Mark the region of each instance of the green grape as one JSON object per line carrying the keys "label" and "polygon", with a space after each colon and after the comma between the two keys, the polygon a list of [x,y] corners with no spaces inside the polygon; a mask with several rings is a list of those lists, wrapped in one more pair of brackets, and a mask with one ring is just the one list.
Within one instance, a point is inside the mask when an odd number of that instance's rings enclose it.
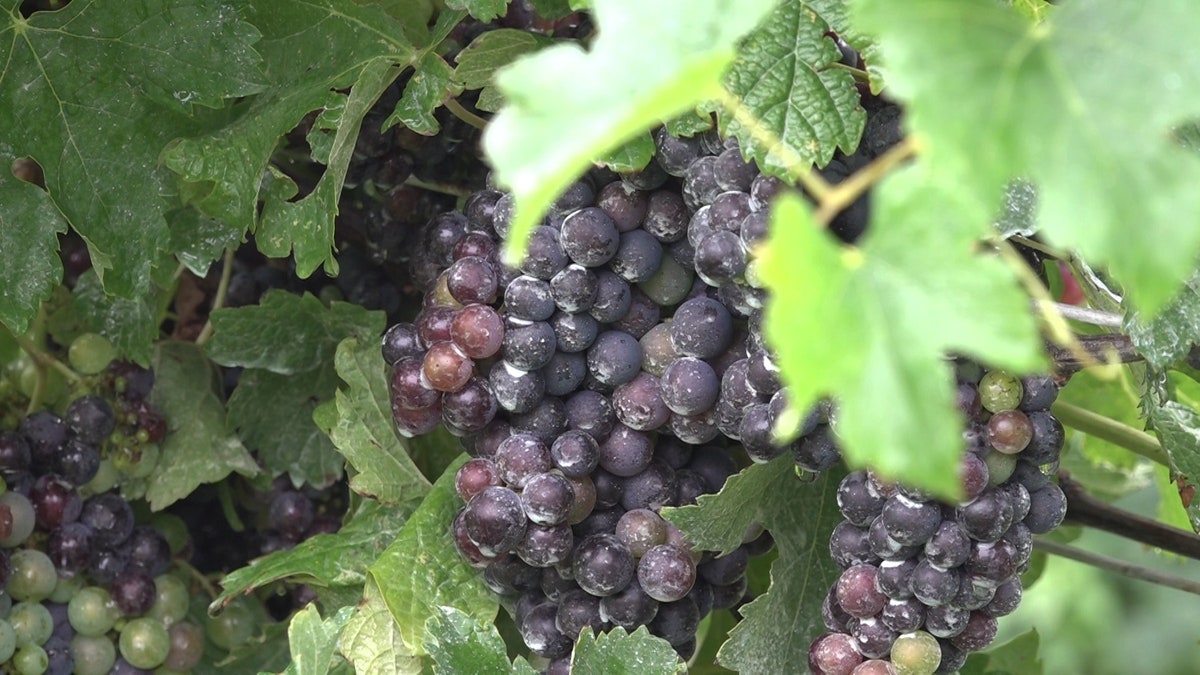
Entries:
{"label": "green grape", "polygon": [[71,366],[81,374],[88,375],[100,373],[116,358],[116,350],[108,339],[96,333],[84,333],[73,340],[68,350],[68,359]]}
{"label": "green grape", "polygon": [[66,604],[85,585],[83,576],[76,575],[69,578],[65,578],[59,577],[55,587],[48,599],[52,602]]}
{"label": "green grape", "polygon": [[45,599],[53,592],[58,579],[54,564],[44,552],[31,549],[21,549],[10,555],[11,575],[7,590],[14,600],[21,601],[27,600],[38,601]]}
{"label": "green grape", "polygon": [[76,635],[71,641],[71,649],[74,662],[74,675],[107,675],[114,666],[116,659],[116,649],[112,641],[106,636],[92,636]]}
{"label": "green grape", "polygon": [[170,640],[167,630],[159,620],[147,617],[130,620],[121,631],[119,642],[120,653],[130,664],[138,668],[147,669],[156,668],[163,663],[170,651]]}
{"label": "green grape", "polygon": [[115,466],[111,458],[105,457],[101,462],[97,473],[92,480],[78,488],[81,497],[85,498],[106,492],[118,486],[122,476]]}
{"label": "green grape", "polygon": [[20,602],[13,607],[8,618],[8,622],[15,634],[18,645],[31,644],[43,645],[53,632],[53,619],[46,607],[41,602]]}
{"label": "green grape", "polygon": [[170,643],[170,651],[165,661],[164,665],[177,671],[189,671],[197,665],[203,656],[205,645],[205,638],[203,630],[194,624],[186,622],[181,622],[171,626],[169,631]]}
{"label": "green grape", "polygon": [[190,597],[186,585],[178,577],[168,574],[163,574],[155,578],[156,598],[147,615],[163,620],[167,626],[182,620],[186,616],[189,606]]}
{"label": "green grape", "polygon": [[188,543],[189,539],[188,526],[182,518],[174,514],[160,512],[153,515],[149,520],[149,524],[159,531],[168,542],[172,556],[178,555]]}
{"label": "green grape", "polygon": [[122,474],[137,479],[149,477],[157,466],[161,452],[157,444],[126,444],[118,447],[111,456],[115,468]]}
{"label": "green grape", "polygon": [[49,659],[44,649],[40,645],[26,644],[17,651],[12,660],[17,672],[21,675],[40,675],[48,669]]}
{"label": "green grape", "polygon": [[93,586],[81,589],[68,603],[68,621],[78,634],[91,637],[102,636],[114,627],[117,617],[118,611],[108,591],[102,588]]}
{"label": "green grape", "polygon": [[1016,409],[1019,404],[1023,394],[1023,387],[1019,379],[1003,371],[993,370],[987,372],[980,380],[978,386],[982,404],[985,409],[993,413]]}
{"label": "green grape", "polygon": [[0,620],[0,663],[6,662],[11,658],[15,651],[17,646],[17,637],[13,628],[9,622],[5,620]]}
{"label": "green grape", "polygon": [[13,600],[6,592],[0,591],[0,618],[6,618],[8,615],[13,605]]}
{"label": "green grape", "polygon": [[223,649],[230,651],[249,640],[255,634],[255,621],[251,611],[242,601],[234,601],[227,606],[222,613],[215,617],[209,617],[207,625],[207,633],[212,642]]}
{"label": "green grape", "polygon": [[989,452],[984,458],[984,462],[988,466],[989,472],[989,485],[994,486],[1000,485],[1010,477],[1015,469],[1017,461],[1017,456],[998,452]]}
{"label": "green grape", "polygon": [[8,536],[0,538],[0,547],[13,548],[23,543],[32,534],[35,524],[35,514],[32,505],[24,495],[16,492],[7,491],[0,495],[0,508],[7,507],[11,515],[11,526]]}
{"label": "green grape", "polygon": [[896,639],[891,649],[891,660],[897,675],[931,675],[937,670],[941,660],[941,649],[936,638],[928,632],[918,630],[910,633],[903,634]]}

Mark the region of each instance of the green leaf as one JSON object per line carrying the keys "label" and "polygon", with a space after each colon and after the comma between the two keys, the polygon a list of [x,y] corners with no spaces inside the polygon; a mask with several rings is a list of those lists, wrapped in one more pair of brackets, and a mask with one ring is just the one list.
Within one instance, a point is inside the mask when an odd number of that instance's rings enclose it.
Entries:
{"label": "green leaf", "polygon": [[[765,334],[779,354],[779,364],[797,410],[808,410],[821,396],[832,395],[838,400],[838,434],[848,464],[874,467],[884,475],[953,499],[958,493],[957,469],[962,452],[962,419],[953,401],[953,376],[945,355],[952,352],[986,359],[990,365],[1024,373],[1044,366],[1040,339],[1026,300],[999,259],[975,255],[975,235],[948,216],[943,204],[953,196],[928,184],[919,172],[907,168],[888,177],[874,189],[872,225],[855,248],[840,245],[815,223],[809,207],[796,196],[781,197],[772,213],[771,238],[761,264],[762,275],[774,293],[765,316]],[[887,410],[887,424],[877,423],[881,410]],[[937,251],[938,265],[929,264],[931,251]]]}
{"label": "green leaf", "polygon": [[748,0],[734,5],[727,0],[660,0],[651,4],[637,0],[595,0],[593,15],[599,33],[586,52],[576,44],[559,44],[517,61],[497,75],[496,82],[510,103],[491,122],[482,141],[500,182],[513,190],[517,206],[506,251],[507,259],[516,259],[530,233],[554,199],[596,159],[658,123],[694,108],[699,103],[722,95],[721,76],[733,58],[735,42],[758,23],[775,3],[771,0]]}
{"label": "green leaf", "polygon": [[486,23],[505,14],[508,0],[446,0],[446,6],[452,9],[469,11],[470,15],[482,22]]}
{"label": "green leaf", "polygon": [[190,343],[174,342],[160,342],[155,346],[152,362],[155,373],[155,383],[150,395],[150,401],[168,420],[168,432],[161,443],[160,461],[148,481],[146,496],[152,510],[157,511],[188,495],[201,484],[218,482],[234,471],[247,477],[257,474],[260,470],[239,439],[226,431],[224,410],[218,394],[219,376],[198,347]]}
{"label": "green leaf", "polygon": [[222,594],[212,602],[214,606],[224,605],[231,599],[276,581],[284,579],[317,587],[360,586],[365,582],[367,570],[396,536],[417,506],[412,502],[389,507],[367,499],[337,533],[315,535],[290,549],[277,551],[254,560],[249,564],[231,572],[221,580]]}
{"label": "green leaf", "polygon": [[284,672],[290,675],[325,675],[330,672],[339,638],[354,610],[354,607],[344,607],[328,619],[322,619],[316,605],[310,604],[292,616],[288,629],[288,635],[292,661]]}
{"label": "green leaf", "polygon": [[539,17],[550,20],[558,19],[569,15],[573,10],[568,0],[531,0],[530,3]]}
{"label": "green leaf", "polygon": [[489,622],[494,620],[498,607],[497,596],[487,588],[478,572],[459,555],[450,533],[450,524],[462,504],[455,491],[454,480],[457,469],[466,459],[465,455],[454,462],[438,480],[395,540],[369,570],[371,578],[378,584],[388,608],[394,616],[407,652],[418,655],[425,655],[425,623],[442,605],[458,608],[478,621]]}
{"label": "green leaf", "polygon": [[1179,402],[1167,400],[1156,406],[1151,406],[1148,411],[1149,420],[1169,457],[1173,468],[1186,476],[1193,482],[1200,481],[1200,412]]}
{"label": "green leaf", "polygon": [[461,673],[516,673],[532,675],[536,672],[521,658],[515,663],[509,662],[504,641],[492,622],[483,623],[459,610],[452,607],[438,607],[436,612],[426,621],[425,628],[428,637],[426,647],[435,664],[434,672],[454,674]]}
{"label": "green leaf", "polygon": [[364,587],[363,598],[341,634],[338,650],[355,666],[355,673],[377,675],[409,675],[421,672],[421,661],[407,650],[401,637],[400,628],[383,599],[379,586],[373,578],[368,577]]}
{"label": "green leaf", "polygon": [[159,290],[152,283],[146,295],[140,298],[128,299],[107,295],[95,270],[86,270],[78,279],[72,295],[71,309],[87,330],[101,334],[112,343],[121,357],[130,359],[144,366],[150,362],[152,344],[159,334],[156,318],[156,297]]}
{"label": "green leaf", "polygon": [[[169,234],[164,217],[166,185],[157,167],[160,151],[171,138],[200,131],[193,105],[218,106],[226,98],[249,95],[263,88],[253,45],[259,34],[220,0],[80,0],[54,12],[38,12],[26,19],[19,14],[20,0],[4,0],[0,14],[0,52],[5,54],[0,81],[0,153],[6,160],[31,155],[44,169],[47,191],[55,206],[88,243],[92,264],[108,291],[124,298],[137,298],[149,289],[151,266],[168,243]],[[16,203],[5,200],[13,216],[51,228],[61,227],[27,197]],[[3,257],[10,261],[18,252],[6,249]],[[187,35],[189,39],[163,39],[169,35]]]}
{"label": "green leaf", "polygon": [[806,663],[809,643],[823,631],[821,606],[830,585],[838,578],[840,570],[828,557],[828,536],[842,518],[836,504],[836,490],[843,473],[829,470],[809,484],[796,477],[794,462],[790,455],[765,464],[752,465],[729,479],[719,494],[699,497],[697,505],[664,509],[664,516],[680,527],[699,548],[727,553],[739,546],[749,524],[758,523],[770,530],[780,554],[771,567],[771,590],[740,609],[743,618],[718,653],[723,666],[744,672],[767,673],[795,672],[796,664]]}
{"label": "green leaf", "polygon": [[461,87],[452,81],[453,71],[440,56],[433,54],[425,54],[416,65],[416,69],[406,86],[402,96],[394,111],[384,123],[383,127],[387,129],[398,121],[419,134],[432,135],[437,134],[441,127],[432,113],[448,98],[461,92]]}
{"label": "green leaf", "polygon": [[631,633],[615,630],[596,636],[589,628],[582,631],[572,653],[571,672],[594,673],[604,673],[608,675],[666,675],[687,672],[687,667],[674,650],[665,640],[651,635],[644,626]]}
{"label": "green leaf", "polygon": [[[244,16],[263,33],[258,45],[269,87],[265,92],[240,104],[240,117],[219,131],[173,143],[163,155],[166,166],[181,177],[181,192],[206,215],[241,230],[257,230],[256,242],[266,255],[280,257],[295,253],[298,275],[306,277],[322,264],[336,272],[332,251],[333,219],[345,174],[364,114],[403,68],[419,58],[403,26],[380,3],[360,3],[353,0],[314,0],[298,3],[287,0],[265,0],[245,4]],[[343,109],[332,141],[320,152],[328,165],[314,191],[295,202],[296,186],[288,179],[262,180],[280,137],[294,128],[309,113],[334,105]]]}
{"label": "green leaf", "polygon": [[711,114],[698,109],[679,116],[666,122],[665,127],[670,134],[677,137],[690,137],[713,128],[713,120]]}
{"label": "green leaf", "polygon": [[216,661],[209,661],[207,657],[192,671],[193,675],[222,675],[226,673],[257,673],[261,672],[276,673],[286,668],[290,662],[291,658],[287,636],[287,624],[273,621],[264,615],[261,619],[265,628],[262,635],[254,638],[238,646],[231,652],[222,653],[219,649],[214,649]]}
{"label": "green leaf", "polygon": [[206,276],[212,262],[218,259],[226,249],[239,247],[245,233],[237,228],[230,227],[216,220],[206,217],[194,209],[182,208],[172,210],[166,214],[170,235],[170,250],[175,251],[180,261],[195,275],[202,278]]}
{"label": "green leaf", "polygon": [[654,155],[655,151],[655,145],[651,135],[647,132],[636,137],[619,147],[598,162],[616,172],[628,172],[640,170],[646,166]]}
{"label": "green leaf", "polygon": [[523,55],[534,52],[553,43],[552,39],[525,31],[514,29],[500,29],[486,32],[478,36],[457,55],[453,78],[466,89],[482,89],[478,106],[482,109],[493,112],[499,109],[499,105],[492,105],[485,102],[494,99],[496,103],[502,103],[502,97],[493,85],[493,77],[496,71]]}
{"label": "green leaf", "polygon": [[[45,191],[0,172],[0,203],[6,206],[0,213],[0,254],[6,262],[0,269],[0,322],[17,334],[24,333],[37,313],[40,302],[49,299],[53,288],[62,279],[62,266],[57,254],[58,244],[57,234],[66,233],[67,224]],[[0,142],[0,162],[11,164],[2,142]]]}
{"label": "green leaf", "polygon": [[258,305],[218,310],[212,313],[213,335],[205,347],[211,359],[222,365],[264,369],[285,375],[312,370],[331,358],[341,340],[352,335],[372,340],[384,331],[386,319],[382,312],[374,312],[349,303],[334,302],[327,306],[310,294],[299,296],[280,290],[271,290]]}
{"label": "green leaf", "polygon": [[1040,638],[1035,628],[1000,645],[993,647],[984,652],[977,653],[970,656],[961,671],[961,675],[1042,675],[1044,666],[1038,656]]}
{"label": "green leaf", "polygon": [[[1135,428],[1143,428],[1139,413],[1139,389],[1127,366],[1091,368],[1075,373],[1059,393],[1059,399]],[[1079,454],[1090,464],[1106,467],[1131,474],[1143,463],[1140,458],[1119,445],[1072,429],[1067,430],[1068,439],[1078,439]]]}
{"label": "green leaf", "polygon": [[351,477],[350,486],[356,492],[387,503],[419,502],[429,491],[430,485],[415,464],[396,434],[391,412],[387,369],[375,339],[365,343],[348,337],[338,347],[336,358],[337,373],[348,386],[336,392],[337,420],[329,435],[340,452],[359,473]]}
{"label": "green leaf", "polygon": [[[891,93],[906,104],[906,124],[922,142],[922,159],[934,169],[931,179],[956,189],[958,214],[976,224],[995,212],[1005,182],[1016,177],[1027,178],[1039,188],[1038,220],[1049,243],[1078,251],[1091,265],[1104,264],[1125,284],[1132,303],[1148,316],[1155,315],[1193,266],[1200,246],[1200,229],[1181,215],[1200,212],[1200,158],[1177,145],[1171,130],[1200,114],[1200,53],[1194,47],[1200,36],[1200,16],[1191,0],[1163,0],[1151,12],[1134,3],[1072,2],[1039,24],[991,0],[921,0],[899,3],[888,0],[859,0],[856,4],[861,27],[878,33]],[[1155,44],[1156,59],[1145,59],[1142,44]],[[1137,223],[1137,237],[1130,237],[1130,223]]]}
{"label": "green leaf", "polygon": [[745,155],[756,160],[764,172],[786,175],[793,169],[795,156],[805,164],[827,165],[838,147],[850,153],[857,145],[867,119],[853,77],[848,70],[831,67],[842,57],[839,49],[825,34],[831,27],[801,0],[787,0],[778,4],[770,16],[748,36],[738,51],[738,58],[725,76],[725,85],[729,92],[741,98],[741,108],[790,150],[789,155],[781,155],[772,144],[762,143],[760,129],[753,133],[730,114],[721,114],[721,133],[737,137]]}
{"label": "green leaf", "polygon": [[306,484],[319,488],[329,486],[341,478],[345,463],[325,431],[312,418],[319,401],[328,401],[333,398],[338,382],[332,362],[328,361],[318,368],[293,375],[282,375],[259,369],[249,369],[243,372],[228,402],[228,423],[255,455],[272,477],[286,473],[297,487]]}
{"label": "green leaf", "polygon": [[1193,345],[1200,341],[1200,273],[1193,273],[1171,301],[1166,304],[1158,314],[1148,321],[1143,320],[1138,312],[1132,311],[1126,317],[1123,330],[1130,336],[1137,351],[1151,364],[1159,368],[1165,368],[1185,357]]}

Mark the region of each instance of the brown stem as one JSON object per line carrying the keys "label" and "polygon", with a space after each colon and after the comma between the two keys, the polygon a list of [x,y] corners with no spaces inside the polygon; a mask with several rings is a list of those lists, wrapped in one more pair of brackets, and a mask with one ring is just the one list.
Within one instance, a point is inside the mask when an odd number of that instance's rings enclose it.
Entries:
{"label": "brown stem", "polygon": [[[1117,333],[1108,334],[1084,335],[1076,336],[1077,344],[1070,348],[1048,342],[1046,346],[1048,354],[1055,364],[1055,369],[1062,374],[1070,374],[1095,364],[1128,363],[1144,360],[1136,351],[1129,336]],[[1081,349],[1085,354],[1080,354]]]}
{"label": "brown stem", "polygon": [[1119,509],[1088,494],[1080,484],[1064,474],[1060,474],[1060,485],[1067,499],[1067,521],[1080,525],[1101,530],[1189,558],[1200,560],[1200,535],[1177,528]]}

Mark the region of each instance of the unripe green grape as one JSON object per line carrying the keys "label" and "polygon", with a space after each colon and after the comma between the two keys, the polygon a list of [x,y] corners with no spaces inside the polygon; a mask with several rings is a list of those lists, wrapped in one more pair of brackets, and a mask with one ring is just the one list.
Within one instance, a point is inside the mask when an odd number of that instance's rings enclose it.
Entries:
{"label": "unripe green grape", "polygon": [[33,644],[42,645],[48,640],[53,631],[53,619],[46,607],[41,602],[20,602],[13,607],[8,618],[8,622],[16,636],[17,645]]}
{"label": "unripe green grape", "polygon": [[1007,480],[1012,474],[1015,469],[1018,458],[1016,455],[1011,455],[999,452],[989,452],[984,458],[984,462],[988,466],[989,472],[989,485],[993,486],[998,486]]}
{"label": "unripe green grape", "polygon": [[208,619],[206,631],[212,642],[223,649],[230,651],[250,639],[255,634],[255,622],[252,612],[243,602],[234,601],[219,615]]}
{"label": "unripe green grape", "polygon": [[80,590],[68,603],[68,621],[78,634],[91,637],[102,636],[114,627],[118,615],[118,611],[108,591],[102,588],[92,586]]}
{"label": "unripe green grape", "polygon": [[39,601],[48,597],[54,590],[58,577],[53,563],[45,553],[31,549],[21,549],[11,554],[11,575],[7,590],[15,601]]}
{"label": "unripe green grape", "polygon": [[96,475],[87,483],[78,488],[81,497],[85,498],[106,492],[114,488],[120,483],[121,475],[115,466],[111,458],[105,457],[101,461]]}
{"label": "unripe green grape", "polygon": [[978,388],[982,405],[987,410],[992,413],[1016,409],[1020,402],[1023,392],[1023,388],[1019,379],[1003,371],[997,370],[990,370],[979,381]]}
{"label": "unripe green grape", "polygon": [[113,466],[121,473],[131,478],[137,479],[149,477],[157,466],[160,455],[159,447],[155,444],[148,443],[144,444],[126,444],[118,447],[110,456],[113,462]]}
{"label": "unripe green grape", "polygon": [[931,675],[937,670],[941,660],[941,649],[936,638],[927,632],[923,631],[916,631],[899,636],[894,642],[891,652],[891,661],[898,675]]}
{"label": "unripe green grape", "polygon": [[44,649],[40,645],[26,644],[20,648],[12,658],[12,663],[19,675],[41,675],[48,669],[49,659]]}
{"label": "unripe green grape", "polygon": [[5,620],[0,620],[0,663],[8,661],[14,655],[17,645],[17,637],[13,628],[9,622]]}
{"label": "unripe green grape", "polygon": [[7,507],[11,515],[11,526],[8,536],[0,538],[0,547],[13,548],[25,542],[32,533],[35,525],[35,513],[32,505],[24,495],[16,492],[7,491],[0,495],[0,508]]}
{"label": "unripe green grape", "polygon": [[188,527],[185,520],[174,514],[160,512],[153,515],[148,523],[161,533],[168,542],[172,556],[178,555],[188,543],[189,539]]}
{"label": "unripe green grape", "polygon": [[11,597],[5,592],[0,591],[0,618],[6,618],[8,615],[14,603]]}
{"label": "unripe green grape", "polygon": [[164,665],[177,671],[189,671],[199,663],[204,653],[205,645],[205,638],[203,630],[194,624],[186,622],[180,622],[170,627],[169,634],[171,644],[169,653],[165,661]]}
{"label": "unripe green grape", "polygon": [[85,585],[83,576],[78,574],[69,578],[65,578],[59,577],[55,587],[48,598],[51,602],[65,604]]}
{"label": "unripe green grape", "polygon": [[116,648],[112,641],[106,636],[93,636],[75,635],[71,642],[71,648],[74,661],[74,675],[107,675],[114,666],[116,659]]}
{"label": "unripe green grape", "polygon": [[182,620],[186,616],[189,606],[190,597],[186,585],[178,577],[168,574],[163,574],[154,579],[156,594],[154,602],[147,615],[160,619],[168,626]]}
{"label": "unripe green grape", "polygon": [[68,350],[68,360],[73,369],[84,375],[90,375],[102,372],[116,357],[116,350],[108,339],[96,333],[84,333],[73,340]]}
{"label": "unripe green grape", "polygon": [[132,666],[144,669],[153,669],[163,664],[170,650],[170,640],[167,630],[158,619],[144,617],[130,620],[121,631],[119,642],[120,653]]}

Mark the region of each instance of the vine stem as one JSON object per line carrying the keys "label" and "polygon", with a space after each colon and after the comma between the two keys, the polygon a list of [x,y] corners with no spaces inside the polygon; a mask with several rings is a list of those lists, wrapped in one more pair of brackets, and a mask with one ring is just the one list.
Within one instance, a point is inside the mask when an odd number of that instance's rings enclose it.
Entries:
{"label": "vine stem", "polygon": [[1123,323],[1123,317],[1116,313],[1063,303],[1055,302],[1054,309],[1066,319],[1108,328],[1120,328]]}
{"label": "vine stem", "polygon": [[830,65],[831,68],[849,72],[857,82],[865,83],[869,83],[870,79],[869,73],[865,70],[850,66],[840,62],[835,62]]}
{"label": "vine stem", "polygon": [[911,136],[906,136],[898,143],[838,184],[820,200],[820,205],[816,213],[816,219],[822,223],[829,223],[836,214],[846,208],[896,166],[916,154],[919,148],[918,142]]}
{"label": "vine stem", "polygon": [[759,118],[747,109],[741,99],[720,86],[717,98],[720,104],[731,113],[735,121],[744,128],[756,140],[769,149],[768,154],[776,155],[792,177],[815,199],[823,202],[834,188],[821,176],[797,153],[764,124]]}
{"label": "vine stem", "polygon": [[39,348],[37,344],[26,336],[19,335],[15,337],[18,344],[30,357],[39,368],[51,368],[59,372],[71,383],[76,383],[82,380],[82,376],[43,349]]}
{"label": "vine stem", "polygon": [[182,569],[191,577],[196,580],[209,596],[214,600],[219,597],[220,593],[210,580],[199,570],[182,558],[178,558],[173,561],[175,565]]}
{"label": "vine stem", "polygon": [[404,181],[405,185],[425,190],[458,198],[468,197],[474,192],[469,188],[448,183],[432,182],[420,180],[414,176],[411,176]]}
{"label": "vine stem", "polygon": [[196,346],[203,346],[213,333],[212,314],[224,306],[232,273],[234,257],[234,248],[227,248],[223,260],[222,270],[216,293],[207,321],[195,341]]}
{"label": "vine stem", "polygon": [[487,120],[465,108],[456,98],[451,97],[445,101],[444,105],[455,117],[478,129],[483,130],[487,124]]}
{"label": "vine stem", "polygon": [[1136,351],[1129,336],[1117,333],[1091,335],[1077,335],[1075,339],[1083,353],[1082,358],[1078,348],[1074,350],[1051,343],[1047,344],[1046,349],[1055,366],[1055,370],[1063,374],[1069,374],[1090,366],[1105,365],[1112,365],[1142,361],[1144,357]]}
{"label": "vine stem", "polygon": [[1164,466],[1170,467],[1169,459],[1158,440],[1150,434],[1120,422],[1059,399],[1050,408],[1051,413],[1063,424],[1081,432],[1112,443]]}
{"label": "vine stem", "polygon": [[1200,595],[1200,583],[1189,579],[1151,569],[1128,562],[1037,537],[1034,542],[1034,549],[1046,553],[1073,560],[1101,569],[1119,574],[1130,578],[1148,582],[1193,594]]}
{"label": "vine stem", "polygon": [[1116,507],[1092,496],[1077,482],[1064,472],[1060,474],[1059,484],[1067,499],[1067,521],[1083,526],[1108,532],[1112,534],[1189,558],[1200,560],[1200,537],[1193,532],[1174,527]]}

